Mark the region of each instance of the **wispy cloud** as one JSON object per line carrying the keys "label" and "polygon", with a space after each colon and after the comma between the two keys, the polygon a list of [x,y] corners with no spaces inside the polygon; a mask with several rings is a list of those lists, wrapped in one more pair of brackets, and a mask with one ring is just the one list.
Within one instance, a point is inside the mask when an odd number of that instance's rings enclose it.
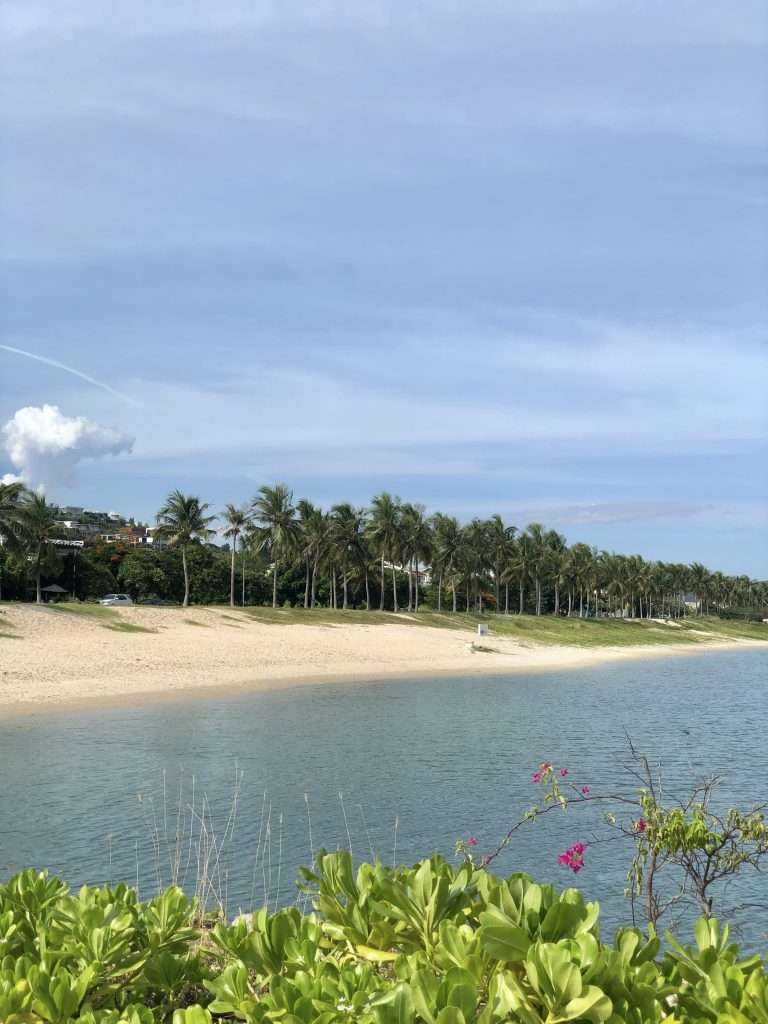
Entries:
{"label": "wispy cloud", "polygon": [[132,404],[135,400],[116,390],[112,386],[89,375],[73,367],[67,365],[57,360],[19,348],[5,344],[0,344],[0,350],[11,354],[20,356],[38,363],[61,370]]}

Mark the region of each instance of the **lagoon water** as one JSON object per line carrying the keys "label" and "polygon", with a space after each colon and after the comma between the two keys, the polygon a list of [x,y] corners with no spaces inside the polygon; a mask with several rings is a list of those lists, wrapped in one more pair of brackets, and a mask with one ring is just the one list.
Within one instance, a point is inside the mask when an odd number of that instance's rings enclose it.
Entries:
{"label": "lagoon water", "polygon": [[[242,773],[236,817],[221,850],[216,873],[231,914],[249,906],[294,900],[297,868],[311,860],[311,849],[352,845],[355,855],[410,862],[436,849],[450,856],[457,837],[477,836],[479,853],[492,849],[507,829],[537,798],[530,774],[543,759],[569,768],[569,780],[598,792],[627,785],[627,733],[661,770],[666,799],[687,794],[697,780],[712,772],[722,777],[719,801],[745,807],[768,799],[768,655],[763,651],[741,651],[629,662],[570,672],[315,686],[131,708],[70,711],[0,721],[0,879],[25,866],[48,867],[74,885],[138,878],[143,898],[169,879],[168,845],[173,845],[180,788],[185,824],[182,829],[182,869],[188,862],[187,885],[195,876],[198,823],[189,849],[193,778],[196,814],[205,795],[218,841],[223,842],[237,774]],[[556,863],[557,854],[577,840],[589,841],[600,821],[593,807],[554,813],[521,831],[495,867],[501,874],[521,870],[566,887],[573,877]],[[590,898],[600,898],[606,931],[630,917],[623,891],[629,848],[623,841],[590,847],[578,884]],[[721,897],[723,907],[768,902],[768,875],[747,874]],[[749,949],[766,945],[766,911],[752,908],[734,913],[739,936]],[[155,827],[160,835],[160,856],[152,839]]]}

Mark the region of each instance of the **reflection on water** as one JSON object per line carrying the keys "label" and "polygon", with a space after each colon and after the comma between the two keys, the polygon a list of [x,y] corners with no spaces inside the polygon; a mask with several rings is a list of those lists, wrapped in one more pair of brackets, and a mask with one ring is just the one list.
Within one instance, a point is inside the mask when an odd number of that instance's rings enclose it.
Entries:
{"label": "reflection on water", "polygon": [[[317,686],[144,708],[62,713],[0,722],[0,878],[25,866],[48,867],[73,884],[138,878],[143,896],[169,877],[177,829],[179,862],[195,876],[197,849],[189,840],[191,808],[203,815],[222,848],[211,851],[211,865],[232,912],[258,902],[294,899],[297,867],[310,861],[312,848],[350,845],[358,858],[378,852],[384,860],[412,861],[436,849],[450,856],[457,836],[477,836],[479,853],[490,848],[536,797],[530,773],[544,759],[568,766],[571,780],[598,790],[622,783],[627,751],[625,731],[662,768],[666,797],[689,792],[694,781],[711,772],[723,776],[720,798],[747,806],[765,799],[768,770],[768,657],[760,650],[627,663],[564,673]],[[569,886],[573,877],[555,863],[557,854],[575,841],[588,839],[594,823],[572,809],[522,830],[497,865],[499,871],[526,870],[541,880]],[[590,849],[578,883],[590,898],[599,898],[608,928],[629,917],[624,893],[627,848],[611,843]],[[753,874],[730,888],[727,903],[768,901],[765,879]],[[738,914],[741,936],[752,946],[763,940],[762,913]],[[237,777],[242,776],[234,823],[226,830]]]}

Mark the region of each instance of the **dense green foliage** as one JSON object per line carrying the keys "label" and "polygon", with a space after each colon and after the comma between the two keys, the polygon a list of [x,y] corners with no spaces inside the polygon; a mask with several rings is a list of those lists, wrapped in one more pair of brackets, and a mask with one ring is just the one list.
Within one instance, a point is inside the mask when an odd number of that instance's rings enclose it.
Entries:
{"label": "dense green foliage", "polygon": [[441,512],[428,517],[423,508],[383,493],[374,497],[368,510],[340,502],[326,512],[305,499],[296,502],[285,484],[262,487],[248,508],[225,506],[220,533],[230,545],[226,550],[209,543],[213,517],[206,514],[209,506],[194,496],[172,491],[158,513],[156,538],[172,549],[90,543],[78,555],[64,549],[57,558],[46,542],[52,531],[46,525],[42,545],[34,543],[35,529],[22,529],[23,521],[45,518],[45,503],[16,488],[0,491],[0,534],[10,542],[0,550],[0,585],[5,598],[24,599],[30,596],[30,577],[60,584],[78,597],[99,597],[113,589],[125,590],[138,599],[155,598],[174,602],[266,604],[292,606],[418,611],[423,605],[434,611],[532,613],[584,618],[602,617],[677,618],[738,610],[738,618],[755,619],[768,602],[768,583],[711,572],[700,564],[667,563],[602,551],[579,542],[569,546],[563,536],[534,522],[523,530],[504,523],[499,515],[462,524]]}
{"label": "dense green foliage", "polygon": [[437,855],[411,868],[364,864],[355,872],[348,852],[319,853],[314,872],[304,871],[304,899],[312,899],[314,912],[305,914],[296,906],[270,913],[266,908],[235,922],[198,920],[196,906],[177,888],[142,904],[127,886],[85,888],[73,896],[59,880],[27,870],[0,887],[0,1019],[6,1024],[46,1021],[50,1024],[161,1024],[208,1024],[212,1021],[277,1022],[284,1024],[462,1024],[583,1022],[617,1024],[747,1024],[768,1022],[768,978],[760,956],[744,957],[715,920],[697,922],[694,945],[684,947],[668,934],[665,950],[652,930],[620,929],[611,945],[600,940],[598,904],[585,904],[577,889],[560,892],[518,873],[503,880],[466,863],[456,870]]}

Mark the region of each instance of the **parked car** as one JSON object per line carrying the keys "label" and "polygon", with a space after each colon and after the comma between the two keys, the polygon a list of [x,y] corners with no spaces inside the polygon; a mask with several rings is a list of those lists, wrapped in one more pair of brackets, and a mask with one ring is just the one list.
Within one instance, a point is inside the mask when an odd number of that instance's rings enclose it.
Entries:
{"label": "parked car", "polygon": [[108,594],[97,602],[103,606],[124,606],[133,605],[133,601],[129,595],[123,594]]}

